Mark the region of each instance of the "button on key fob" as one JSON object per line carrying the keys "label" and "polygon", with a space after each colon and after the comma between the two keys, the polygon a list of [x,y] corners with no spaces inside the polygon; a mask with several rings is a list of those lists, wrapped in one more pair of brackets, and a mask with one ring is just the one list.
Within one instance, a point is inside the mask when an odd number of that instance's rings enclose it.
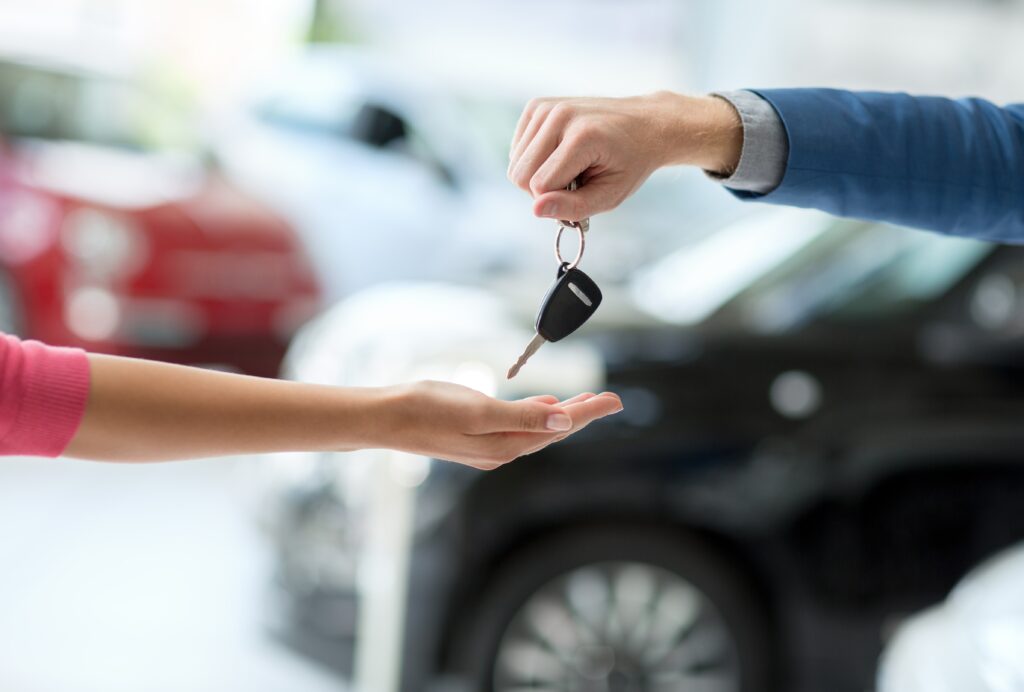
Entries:
{"label": "button on key fob", "polygon": [[602,300],[601,291],[594,281],[581,270],[561,265],[557,280],[546,295],[536,321],[536,335],[524,352],[508,372],[508,379],[515,377],[526,362],[546,341],[556,342],[571,334],[584,324],[596,311]]}

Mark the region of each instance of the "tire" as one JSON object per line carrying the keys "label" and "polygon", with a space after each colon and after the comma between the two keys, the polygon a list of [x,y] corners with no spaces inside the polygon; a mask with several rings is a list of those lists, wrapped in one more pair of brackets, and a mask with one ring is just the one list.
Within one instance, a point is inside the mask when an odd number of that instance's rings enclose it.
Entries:
{"label": "tire", "polygon": [[764,611],[737,569],[699,540],[670,532],[616,527],[572,530],[525,548],[503,563],[475,606],[469,604],[468,620],[452,651],[452,659],[471,689],[489,692],[526,692],[533,689],[551,692],[661,692],[695,690],[702,692],[765,692],[775,689],[775,658],[772,654],[773,634]]}
{"label": "tire", "polygon": [[16,286],[9,273],[0,266],[0,333],[23,336],[24,325],[20,299]]}

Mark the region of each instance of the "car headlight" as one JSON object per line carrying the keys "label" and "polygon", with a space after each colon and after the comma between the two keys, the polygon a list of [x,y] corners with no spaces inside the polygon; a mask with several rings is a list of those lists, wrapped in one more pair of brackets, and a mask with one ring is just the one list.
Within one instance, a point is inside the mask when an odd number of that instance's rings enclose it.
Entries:
{"label": "car headlight", "polygon": [[14,189],[6,192],[0,199],[0,253],[8,264],[18,264],[30,261],[49,248],[54,240],[60,209],[58,204],[51,199],[35,193],[18,189]]}
{"label": "car headlight", "polygon": [[72,210],[64,220],[61,231],[61,244],[78,269],[91,279],[107,280],[132,275],[142,268],[148,251],[144,237],[135,224],[128,217],[87,207]]}

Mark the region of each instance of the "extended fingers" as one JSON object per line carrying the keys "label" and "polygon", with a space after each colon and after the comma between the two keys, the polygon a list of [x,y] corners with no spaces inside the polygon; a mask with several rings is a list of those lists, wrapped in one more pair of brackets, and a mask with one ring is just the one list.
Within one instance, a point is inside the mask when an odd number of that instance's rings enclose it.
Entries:
{"label": "extended fingers", "polygon": [[575,405],[565,402],[567,411],[573,416],[573,426],[571,430],[566,432],[552,435],[534,435],[531,446],[521,455],[531,454],[568,437],[583,429],[596,420],[618,412],[622,410],[622,404],[617,394],[606,392],[599,395],[580,395],[584,397]]}
{"label": "extended fingers", "polygon": [[568,410],[569,405],[577,406],[595,395],[585,392],[561,403],[556,397],[549,395],[540,395],[510,402],[493,400],[480,414],[473,434],[485,436],[497,433],[552,434],[571,430],[574,422]]}
{"label": "extended fingers", "polygon": [[[536,395],[519,400],[522,401],[535,401],[547,404],[559,404],[559,399],[552,395]],[[564,403],[569,403],[567,402],[561,402]]]}
{"label": "extended fingers", "polygon": [[549,402],[528,399],[515,402],[495,401],[487,412],[481,433],[520,432],[546,433],[561,432],[571,429],[572,420],[561,405],[556,402]]}
{"label": "extended fingers", "polygon": [[492,445],[503,462],[537,451],[553,443],[561,440],[582,429],[595,420],[622,411],[622,402],[615,393],[606,392],[596,396],[588,393],[579,395],[563,403],[564,409],[572,418],[572,427],[566,431],[556,432],[519,432],[497,433],[488,436],[488,443]]}
{"label": "extended fingers", "polygon": [[605,392],[600,395],[564,405],[565,410],[573,420],[573,431],[579,426],[588,424],[594,420],[619,412],[623,408],[621,400],[615,393]]}
{"label": "extended fingers", "polygon": [[[519,426],[509,431],[532,433],[540,431],[546,433],[571,431],[578,418],[589,416],[592,410],[603,410],[606,406],[593,406],[584,409],[580,404],[597,396],[589,391],[576,395],[559,403],[558,397],[547,394],[520,399],[518,403],[537,403],[546,404],[544,408],[533,406],[527,408],[519,406],[517,412],[512,413],[506,420]],[[617,394],[606,393],[601,396],[611,396],[617,400]],[[568,423],[559,419],[567,415],[569,419]],[[559,418],[557,422],[552,421],[551,416]],[[609,414],[600,414],[601,417]],[[618,405],[622,406],[621,400]]]}

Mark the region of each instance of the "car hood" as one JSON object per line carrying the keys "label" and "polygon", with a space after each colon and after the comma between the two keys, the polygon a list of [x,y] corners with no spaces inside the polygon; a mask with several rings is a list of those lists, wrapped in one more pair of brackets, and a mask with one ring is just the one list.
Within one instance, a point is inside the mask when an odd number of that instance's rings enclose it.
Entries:
{"label": "car hood", "polygon": [[[92,205],[127,211],[161,208],[167,213],[184,215],[202,235],[227,241],[242,239],[249,241],[261,239],[276,246],[285,243],[290,247],[294,243],[287,225],[265,205],[245,194],[215,171],[210,171],[192,156],[127,151],[78,143],[29,141],[17,147],[16,169],[21,180],[31,187]],[[180,224],[174,221],[170,225],[180,231]]]}

